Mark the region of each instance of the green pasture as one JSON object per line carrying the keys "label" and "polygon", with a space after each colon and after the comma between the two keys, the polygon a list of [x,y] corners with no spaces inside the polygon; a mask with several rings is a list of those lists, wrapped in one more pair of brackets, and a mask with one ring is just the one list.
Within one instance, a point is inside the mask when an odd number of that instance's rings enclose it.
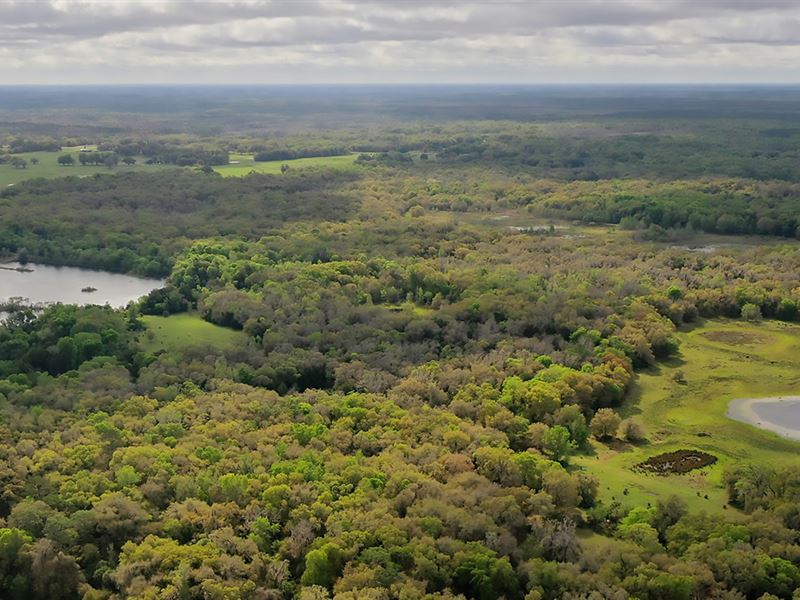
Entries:
{"label": "green pasture", "polygon": [[280,174],[282,165],[286,164],[292,169],[323,168],[341,170],[352,170],[356,168],[355,160],[357,155],[353,154],[349,155],[307,158],[287,160],[260,162],[254,161],[252,154],[230,154],[230,164],[214,167],[215,171],[225,176],[243,176],[252,173]]}
{"label": "green pasture", "polygon": [[[33,178],[54,178],[70,176],[87,176],[101,173],[105,174],[131,170],[142,171],[152,171],[166,168],[175,167],[171,165],[144,165],[146,157],[136,155],[137,164],[130,166],[121,163],[115,167],[98,166],[90,165],[82,166],[78,161],[80,147],[74,148],[65,148],[57,152],[44,151],[14,154],[13,156],[25,159],[28,163],[26,168],[17,168],[10,164],[0,164],[0,189]],[[72,166],[60,166],[57,158],[65,154],[72,155],[76,164]],[[38,160],[38,164],[33,164],[32,159]]]}
{"label": "green pasture", "polygon": [[230,348],[244,341],[243,333],[207,322],[195,313],[184,313],[166,317],[152,316],[142,316],[146,329],[141,337],[141,342],[146,351],[153,353],[161,351],[171,352],[197,346],[210,346],[220,349]]}
{"label": "green pasture", "polygon": [[[627,505],[655,504],[658,498],[674,494],[680,496],[695,510],[733,512],[725,507],[727,500],[721,477],[727,467],[742,463],[756,463],[775,466],[797,461],[800,444],[726,417],[727,405],[731,399],[800,393],[800,326],[774,321],[759,323],[720,320],[707,322],[679,332],[680,355],[667,363],[638,374],[634,387],[620,412],[623,417],[634,417],[645,425],[648,443],[636,446],[620,442],[609,444],[593,443],[593,454],[574,458],[574,463],[596,475],[601,483],[601,497],[607,501],[615,499]],[[639,472],[633,467],[651,456],[681,448],[702,450],[718,457],[718,462],[711,467],[684,475],[661,476]]]}

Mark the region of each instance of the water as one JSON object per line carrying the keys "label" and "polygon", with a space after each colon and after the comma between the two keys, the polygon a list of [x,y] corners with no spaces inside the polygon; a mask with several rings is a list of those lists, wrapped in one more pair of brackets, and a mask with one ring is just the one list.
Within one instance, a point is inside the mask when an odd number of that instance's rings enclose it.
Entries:
{"label": "water", "polygon": [[800,399],[787,399],[754,403],[752,407],[757,416],[763,421],[776,424],[780,424],[782,427],[797,430],[800,435]]}
{"label": "water", "polygon": [[771,431],[788,438],[800,440],[800,396],[779,396],[766,398],[733,400],[728,406],[728,417]]}
{"label": "water", "polygon": [[[122,307],[155,289],[163,287],[165,281],[158,279],[148,279],[101,271],[69,267],[57,267],[31,263],[24,265],[17,263],[2,263],[0,271],[0,302],[7,301],[11,298],[20,297],[30,304],[44,304],[60,302],[66,304],[108,304],[113,307]],[[22,272],[11,269],[21,268],[31,269],[31,272]],[[96,287],[96,291],[89,293],[81,290]]]}

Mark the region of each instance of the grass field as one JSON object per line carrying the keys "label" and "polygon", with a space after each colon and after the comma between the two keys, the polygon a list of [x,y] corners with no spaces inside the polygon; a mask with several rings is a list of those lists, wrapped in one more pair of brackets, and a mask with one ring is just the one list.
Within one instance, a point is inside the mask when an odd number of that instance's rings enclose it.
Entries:
{"label": "grass field", "polygon": [[[739,321],[711,321],[679,332],[680,355],[668,363],[639,374],[631,394],[619,411],[623,417],[633,416],[646,426],[649,442],[639,447],[621,443],[609,445],[594,442],[594,455],[575,457],[574,464],[592,472],[601,480],[601,496],[606,500],[615,499],[627,505],[654,503],[658,498],[674,494],[681,496],[694,510],[723,511],[727,500],[722,484],[722,472],[731,465],[750,462],[775,466],[797,461],[800,444],[726,417],[727,404],[731,399],[743,397],[762,397],[800,392],[800,326],[777,322],[750,323]],[[703,450],[719,457],[716,465],[685,475],[658,476],[632,470],[635,465],[654,455],[683,448]],[[684,383],[679,383],[678,371],[683,373]]]}
{"label": "grass field", "polygon": [[357,168],[355,162],[356,154],[338,156],[305,158],[291,160],[260,162],[253,161],[253,154],[230,154],[231,164],[214,167],[216,171],[224,176],[243,176],[253,172],[259,173],[276,174],[280,173],[282,164],[287,164],[292,169],[323,168],[342,170],[353,170]]}
{"label": "grass field", "polygon": [[198,314],[186,313],[167,317],[149,316],[143,316],[142,319],[147,329],[141,337],[141,341],[145,349],[150,352],[181,350],[192,346],[212,346],[216,348],[230,348],[241,342],[244,335],[240,332],[212,324],[203,320]]}
{"label": "grass field", "polygon": [[[135,157],[138,163],[130,167],[122,164],[111,168],[103,166],[83,166],[78,163],[79,147],[64,149],[58,152],[38,152],[22,153],[13,155],[29,161],[26,169],[16,168],[9,164],[0,164],[0,188],[34,178],[53,178],[71,176],[87,176],[99,173],[107,174],[122,171],[153,171],[169,168],[178,168],[173,165],[145,165],[145,157]],[[293,169],[322,168],[340,170],[356,170],[356,154],[339,156],[308,158],[281,161],[255,162],[252,154],[231,154],[231,164],[214,167],[216,171],[225,176],[243,176],[252,172],[272,174],[280,174],[282,164],[287,164]],[[73,167],[58,166],[57,160],[62,154],[71,154],[77,163]],[[31,163],[32,159],[38,160],[37,164]]]}
{"label": "grass field", "polygon": [[[15,154],[13,156],[22,158],[29,162],[26,169],[16,168],[9,164],[0,164],[0,188],[26,180],[36,178],[54,178],[70,176],[86,176],[101,173],[107,174],[122,171],[154,171],[169,168],[175,168],[174,165],[145,165],[145,157],[135,157],[138,163],[132,166],[120,165],[111,168],[103,166],[83,166],[78,163],[79,148],[66,148],[57,152],[35,152]],[[73,166],[67,167],[58,165],[57,160],[62,154],[71,154],[77,163]],[[38,164],[32,164],[31,159],[39,160]]]}

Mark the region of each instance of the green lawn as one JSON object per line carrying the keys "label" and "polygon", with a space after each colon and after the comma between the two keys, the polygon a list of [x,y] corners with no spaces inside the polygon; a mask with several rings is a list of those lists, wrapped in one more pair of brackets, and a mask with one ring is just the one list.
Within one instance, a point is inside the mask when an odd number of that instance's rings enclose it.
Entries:
{"label": "green lawn", "polygon": [[[658,498],[673,494],[683,497],[694,510],[722,511],[727,499],[721,482],[724,468],[738,463],[753,462],[774,466],[796,461],[800,444],[726,417],[727,404],[731,399],[800,393],[800,326],[772,321],[756,324],[739,321],[713,321],[679,332],[680,356],[666,364],[639,374],[629,398],[619,411],[623,417],[633,416],[645,425],[650,442],[639,447],[620,443],[611,446],[594,442],[594,455],[576,457],[573,463],[594,473],[601,480],[601,495],[605,500],[616,499],[628,505],[654,503]],[[685,475],[658,476],[637,472],[631,467],[651,456],[680,448],[699,449],[717,456],[719,462],[708,468]],[[680,370],[686,383],[679,383],[674,376]]]}
{"label": "green lawn", "polygon": [[243,176],[252,172],[272,174],[277,174],[281,172],[281,166],[286,163],[292,169],[323,168],[342,170],[353,170],[357,168],[355,164],[356,154],[338,156],[305,158],[291,160],[260,162],[253,161],[253,154],[230,154],[231,164],[213,167],[216,171],[224,176]]}
{"label": "green lawn", "polygon": [[[28,161],[28,166],[24,169],[16,168],[9,164],[0,164],[0,189],[28,179],[39,178],[53,178],[71,176],[86,176],[98,173],[110,173],[133,170],[142,171],[152,171],[176,167],[172,165],[148,165],[144,164],[146,157],[138,156],[136,165],[128,166],[121,164],[111,168],[103,166],[83,166],[78,163],[79,148],[66,148],[58,152],[35,152],[15,154],[13,156],[22,158]],[[71,154],[75,160],[75,165],[70,167],[61,166],[57,164],[58,157],[64,154]],[[32,164],[31,159],[39,160],[38,164]]]}
{"label": "green lawn", "polygon": [[241,332],[215,325],[203,320],[200,316],[194,313],[184,313],[167,317],[147,316],[142,317],[146,329],[140,339],[146,351],[152,352],[181,350],[192,346],[212,346],[216,348],[230,348],[244,341],[245,337]]}

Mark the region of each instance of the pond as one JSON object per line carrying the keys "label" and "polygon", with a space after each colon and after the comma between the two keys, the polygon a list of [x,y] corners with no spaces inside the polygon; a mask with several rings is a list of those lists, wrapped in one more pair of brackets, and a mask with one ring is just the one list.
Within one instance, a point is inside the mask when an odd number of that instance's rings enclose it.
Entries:
{"label": "pond", "polygon": [[6,302],[11,298],[23,298],[26,304],[43,304],[60,302],[67,304],[108,304],[113,307],[122,307],[155,289],[163,286],[165,281],[158,279],[149,279],[101,271],[69,267],[59,267],[30,263],[24,265],[12,262],[0,264],[0,303]]}
{"label": "pond", "polygon": [[800,396],[778,396],[763,398],[733,400],[729,405],[727,414],[730,418],[750,424],[760,428],[775,432],[784,437],[792,439],[800,440]]}

